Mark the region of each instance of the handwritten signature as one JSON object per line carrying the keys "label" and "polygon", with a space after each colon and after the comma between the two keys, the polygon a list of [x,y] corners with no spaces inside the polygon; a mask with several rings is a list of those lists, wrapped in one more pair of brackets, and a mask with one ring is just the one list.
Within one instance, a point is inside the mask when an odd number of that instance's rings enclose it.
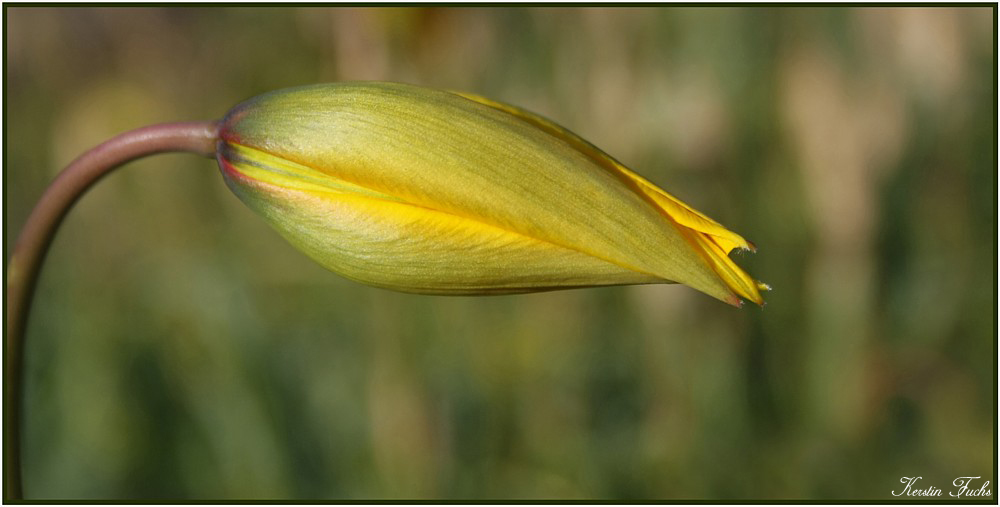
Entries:
{"label": "handwritten signature", "polygon": [[[965,476],[956,478],[951,484],[955,489],[949,492],[949,496],[955,498],[967,497],[967,498],[992,496],[992,492],[989,488],[990,484],[988,480],[981,483],[977,489],[975,489],[975,481],[981,480],[981,476]],[[942,497],[943,490],[930,485],[922,489],[915,484],[924,477],[918,476],[916,477],[902,477],[899,482],[905,485],[902,490],[898,492],[893,489],[892,496],[927,497]]]}

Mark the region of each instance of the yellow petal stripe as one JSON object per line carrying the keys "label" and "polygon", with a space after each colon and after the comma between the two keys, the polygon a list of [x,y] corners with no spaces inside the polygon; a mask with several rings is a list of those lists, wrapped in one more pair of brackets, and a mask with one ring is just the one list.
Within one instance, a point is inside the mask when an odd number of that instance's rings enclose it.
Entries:
{"label": "yellow petal stripe", "polygon": [[[234,163],[224,160],[223,165],[234,192],[272,224],[287,240],[326,268],[367,284],[403,291],[436,294],[501,294],[573,287],[628,284],[663,283],[659,277],[631,270],[590,255],[456,215],[380,197],[372,193],[346,193],[335,187],[304,185],[271,178],[258,167],[238,161]],[[249,148],[239,148],[243,156]]]}

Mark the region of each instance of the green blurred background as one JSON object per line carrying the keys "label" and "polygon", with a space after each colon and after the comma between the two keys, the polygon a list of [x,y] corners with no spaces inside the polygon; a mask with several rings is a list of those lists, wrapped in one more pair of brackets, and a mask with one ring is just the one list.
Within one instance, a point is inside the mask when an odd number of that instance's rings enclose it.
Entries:
{"label": "green blurred background", "polygon": [[755,242],[760,253],[737,257],[750,273],[774,286],[766,307],[735,309],[685,287],[669,285],[578,290],[521,296],[458,298],[406,295],[359,285],[329,273],[292,248],[227,190],[212,160],[181,154],[142,160],[108,177],[76,205],[54,243],[37,292],[29,325],[24,471],[28,498],[363,499],[890,499],[906,475],[949,492],[954,477],[980,475],[995,487],[996,369],[996,109],[994,9],[702,8],[6,8],[5,257],[44,186],[75,156],[119,132],[157,122],[216,119],[239,101],[271,89],[323,81],[391,80],[474,92],[540,112],[575,131],[674,194]]}

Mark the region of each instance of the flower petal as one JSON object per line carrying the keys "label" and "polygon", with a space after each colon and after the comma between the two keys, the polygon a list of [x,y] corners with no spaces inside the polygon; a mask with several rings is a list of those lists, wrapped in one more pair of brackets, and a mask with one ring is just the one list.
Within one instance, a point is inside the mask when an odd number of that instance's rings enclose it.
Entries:
{"label": "flower petal", "polygon": [[495,101],[473,94],[462,92],[451,92],[460,96],[511,114],[563,140],[581,152],[592,158],[598,165],[632,183],[649,198],[672,220],[680,226],[691,229],[684,234],[703,254],[713,269],[736,294],[758,304],[764,304],[758,289],[769,290],[767,285],[754,280],[726,255],[736,248],[757,251],[754,245],[661,189],[652,183],[627,168],[615,159],[574,133],[545,118],[515,106]]}
{"label": "flower petal", "polygon": [[411,292],[453,294],[499,294],[575,287],[626,284],[663,283],[659,277],[635,271],[590,255],[467,218],[386,198],[367,192],[344,192],[335,185],[306,185],[265,174],[260,165],[246,163],[252,156],[245,147],[219,157],[227,180],[237,195],[272,224],[287,240],[326,268],[367,284]]}

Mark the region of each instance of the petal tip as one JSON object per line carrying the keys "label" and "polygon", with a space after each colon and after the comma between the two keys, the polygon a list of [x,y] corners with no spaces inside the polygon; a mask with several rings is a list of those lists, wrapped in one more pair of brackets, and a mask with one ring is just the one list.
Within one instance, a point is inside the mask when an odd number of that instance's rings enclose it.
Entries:
{"label": "petal tip", "polygon": [[742,299],[735,294],[730,293],[723,301],[737,308],[741,308],[744,302]]}

